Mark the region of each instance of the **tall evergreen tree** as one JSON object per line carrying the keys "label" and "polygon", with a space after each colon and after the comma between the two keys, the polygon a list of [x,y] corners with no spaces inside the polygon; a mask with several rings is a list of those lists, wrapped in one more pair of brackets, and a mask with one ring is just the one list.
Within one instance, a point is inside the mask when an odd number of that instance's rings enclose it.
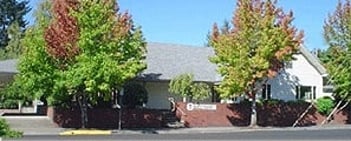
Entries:
{"label": "tall evergreen tree", "polygon": [[282,69],[284,61],[288,61],[292,59],[292,55],[298,51],[301,44],[303,36],[302,32],[298,32],[296,28],[292,26],[293,16],[292,12],[285,14],[282,9],[276,7],[276,0],[237,0],[237,8],[234,13],[231,28],[227,25],[223,28],[219,29],[215,24],[212,31],[212,36],[209,44],[215,49],[215,56],[210,60],[217,64],[219,73],[223,76],[223,80],[217,89],[222,98],[231,98],[240,95],[248,95],[252,100],[251,126],[256,126],[257,122],[256,101],[256,93],[267,80],[269,78],[273,78]]}
{"label": "tall evergreen tree", "polygon": [[12,23],[8,29],[8,35],[10,40],[9,40],[8,44],[5,49],[5,55],[6,59],[9,59],[18,58],[22,52],[22,49],[21,42],[23,35],[23,31],[22,33],[21,28],[18,23],[18,22],[15,21],[13,24]]}
{"label": "tall evergreen tree", "polygon": [[28,6],[28,1],[8,0],[1,0],[0,3],[0,49],[2,49],[6,47],[7,46],[10,39],[9,40],[8,31],[7,33],[9,26],[15,22],[16,22],[21,29],[21,31],[23,31],[27,23],[26,22],[24,19],[24,15],[28,13],[30,9]]}

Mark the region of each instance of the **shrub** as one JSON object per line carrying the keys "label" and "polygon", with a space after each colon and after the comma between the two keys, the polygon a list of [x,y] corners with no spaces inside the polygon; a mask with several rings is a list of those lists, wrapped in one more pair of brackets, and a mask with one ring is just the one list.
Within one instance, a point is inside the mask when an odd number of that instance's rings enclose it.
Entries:
{"label": "shrub", "polygon": [[316,106],[318,112],[323,115],[327,115],[330,114],[334,106],[333,100],[329,97],[321,97],[323,98],[318,98],[316,104],[317,108]]}
{"label": "shrub", "polygon": [[10,128],[8,124],[5,119],[2,119],[1,117],[0,122],[0,137],[11,138],[17,138],[21,137],[23,133],[21,132],[15,131],[10,129]]}
{"label": "shrub", "polygon": [[18,107],[18,100],[10,100],[12,99],[5,100],[0,98],[0,109],[17,109]]}
{"label": "shrub", "polygon": [[169,92],[173,94],[175,94],[182,97],[188,97],[190,102],[193,100],[205,100],[205,99],[210,97],[210,88],[208,84],[201,82],[195,82],[194,79],[194,75],[185,73],[177,76],[172,79],[169,84]]}

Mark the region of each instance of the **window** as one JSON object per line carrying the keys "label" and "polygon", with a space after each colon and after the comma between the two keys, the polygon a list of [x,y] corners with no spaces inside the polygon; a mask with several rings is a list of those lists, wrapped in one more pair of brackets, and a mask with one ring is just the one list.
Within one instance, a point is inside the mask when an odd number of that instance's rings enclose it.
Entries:
{"label": "window", "polygon": [[271,99],[271,85],[269,84],[265,84],[263,85],[262,94],[262,99],[268,100],[266,99]]}
{"label": "window", "polygon": [[334,89],[334,88],[331,81],[329,77],[325,76],[324,78],[323,76],[323,92],[326,93],[333,93]]}
{"label": "window", "polygon": [[316,86],[296,86],[296,99],[298,99],[307,100],[316,99]]}
{"label": "window", "polygon": [[325,76],[323,78],[323,86],[333,85],[332,84],[332,83],[329,77]]}
{"label": "window", "polygon": [[334,87],[331,85],[326,85],[328,86],[323,86],[323,92],[326,93],[333,93],[334,91]]}

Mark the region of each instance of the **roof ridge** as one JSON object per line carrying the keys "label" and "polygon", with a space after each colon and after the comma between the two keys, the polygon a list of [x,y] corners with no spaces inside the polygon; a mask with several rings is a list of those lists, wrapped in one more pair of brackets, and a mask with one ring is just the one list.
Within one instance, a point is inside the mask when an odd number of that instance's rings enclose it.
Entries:
{"label": "roof ridge", "polygon": [[301,51],[302,55],[304,55],[307,61],[322,75],[327,74],[327,72],[325,68],[321,63],[321,62],[316,56],[312,55],[312,54],[305,46],[301,46],[300,49],[300,53]]}

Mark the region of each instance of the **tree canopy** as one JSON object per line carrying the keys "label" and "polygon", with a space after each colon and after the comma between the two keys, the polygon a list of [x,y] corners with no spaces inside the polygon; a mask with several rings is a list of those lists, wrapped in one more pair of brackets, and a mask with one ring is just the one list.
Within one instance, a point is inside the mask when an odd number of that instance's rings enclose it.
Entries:
{"label": "tree canopy", "polygon": [[213,26],[210,44],[214,49],[216,55],[210,60],[218,65],[218,72],[224,77],[217,90],[222,98],[231,98],[235,96],[246,94],[255,99],[255,92],[260,89],[262,84],[266,82],[266,80],[275,76],[283,67],[284,61],[289,61],[293,59],[292,55],[298,51],[301,44],[302,43],[303,33],[298,31],[292,24],[293,18],[293,13],[291,12],[286,13],[280,8],[276,8],[276,1],[268,0],[238,0],[236,9],[231,22],[231,28],[227,25],[220,29],[216,24]]}
{"label": "tree canopy", "polygon": [[20,59],[20,63],[19,68],[20,72],[17,77],[16,81],[24,84],[21,87],[36,98],[45,97],[48,101],[50,105],[61,105],[70,101],[73,96],[80,93],[88,97],[89,102],[96,103],[98,97],[104,97],[106,100],[111,98],[111,93],[122,87],[125,82],[133,78],[146,67],[144,61],[146,50],[145,48],[146,44],[142,35],[140,28],[134,26],[131,16],[127,13],[120,13],[116,2],[112,0],[103,1],[95,0],[57,0],[53,1],[46,1],[42,6],[41,12],[38,12],[37,20],[34,26],[27,30],[23,43],[25,50],[23,55]]}
{"label": "tree canopy", "polygon": [[351,16],[351,4],[349,0],[345,0],[345,2],[339,1],[334,12],[330,14],[325,21],[324,30],[324,38],[328,46],[327,50],[323,52],[321,56],[330,76],[329,77],[334,86],[334,93],[337,98],[346,99],[351,100],[351,73],[350,75],[351,67],[351,20],[350,22]]}
{"label": "tree canopy", "polygon": [[[24,19],[24,15],[28,13],[31,9],[26,5],[28,5],[28,1],[24,0],[23,1],[13,0],[1,0],[0,3],[0,51],[7,53],[3,49],[7,46],[8,46],[11,36],[10,34],[14,34],[10,32],[15,29],[16,30],[22,32],[23,32],[25,28],[27,23]],[[13,36],[12,39],[13,41]]]}
{"label": "tree canopy", "polygon": [[51,65],[54,61],[45,53],[45,42],[43,34],[48,25],[51,18],[50,10],[51,6],[51,2],[48,0],[46,0],[41,2],[37,9],[34,13],[36,22],[25,31],[25,34],[21,42],[23,49],[23,55],[19,59],[19,63],[18,68],[20,72],[19,74],[15,76],[15,81],[8,87],[13,87],[15,88],[8,88],[8,90],[11,90],[6,93],[12,97],[16,97],[21,100],[25,99],[29,99],[34,100],[34,98],[39,98],[43,96],[47,96],[52,93],[52,87],[54,83],[55,77],[54,69]]}
{"label": "tree canopy", "polygon": [[181,74],[172,79],[169,84],[169,92],[178,95],[182,97],[187,97],[191,99],[192,100],[203,100],[210,97],[210,88],[208,85],[208,84],[201,82],[194,82],[193,75],[191,74]]}
{"label": "tree canopy", "polygon": [[23,50],[22,49],[21,45],[21,41],[23,37],[23,33],[20,26],[19,25],[16,21],[8,27],[8,31],[9,40],[7,46],[3,49],[0,50],[1,54],[2,54],[0,58],[1,59],[9,59],[18,58],[21,54]]}

